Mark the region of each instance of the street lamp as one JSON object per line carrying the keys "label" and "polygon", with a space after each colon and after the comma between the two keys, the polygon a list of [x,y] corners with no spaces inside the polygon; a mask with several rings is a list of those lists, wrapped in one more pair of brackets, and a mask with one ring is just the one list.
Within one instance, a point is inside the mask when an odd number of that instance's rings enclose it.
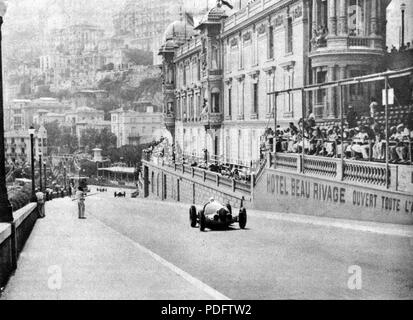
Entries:
{"label": "street lamp", "polygon": [[66,184],[66,179],[67,171],[65,170],[67,170],[66,166],[63,167],[64,171],[64,190],[65,192],[67,188],[66,186],[67,182]]}
{"label": "street lamp", "polygon": [[42,158],[42,154],[40,150],[39,151],[39,185],[40,191],[43,191],[42,176],[42,162],[43,164]]}
{"label": "street lamp", "polygon": [[405,21],[404,23],[405,18],[405,14],[406,4],[404,3],[402,3],[400,7],[402,16],[401,35],[402,39],[401,40],[401,48],[404,48],[405,44],[404,36],[405,30]]}
{"label": "street lamp", "polygon": [[1,29],[3,22],[3,18],[7,10],[7,6],[3,0],[0,0],[0,223],[5,222],[12,222],[13,220],[12,207],[8,199],[6,181],[5,158],[4,133],[4,116],[3,93],[3,78],[2,61],[1,56],[2,56],[1,33]]}
{"label": "street lamp", "polygon": [[46,191],[47,187],[47,174],[46,161],[43,162],[44,170],[44,188]]}
{"label": "street lamp", "polygon": [[34,138],[35,130],[33,126],[32,125],[29,129],[30,140],[31,156],[31,171],[32,187],[31,202],[37,202],[37,199],[35,193],[35,176],[34,157]]}

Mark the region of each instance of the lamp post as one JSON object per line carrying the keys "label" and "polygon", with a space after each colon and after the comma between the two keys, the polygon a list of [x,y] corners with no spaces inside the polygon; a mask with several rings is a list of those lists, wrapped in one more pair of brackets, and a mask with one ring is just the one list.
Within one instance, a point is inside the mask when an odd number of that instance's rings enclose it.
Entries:
{"label": "lamp post", "polygon": [[6,181],[5,158],[4,131],[4,117],[3,94],[3,83],[2,74],[3,76],[1,53],[2,55],[1,38],[1,29],[3,22],[3,18],[6,12],[7,7],[3,0],[0,0],[0,223],[5,222],[12,222],[13,220],[12,207],[8,199]]}
{"label": "lamp post", "polygon": [[35,179],[34,154],[34,136],[35,130],[33,126],[32,125],[29,129],[30,140],[31,156],[31,173],[32,185],[32,189],[31,202],[37,202],[37,199],[35,193]]}
{"label": "lamp post", "polygon": [[404,36],[405,32],[405,14],[406,4],[404,3],[402,3],[400,7],[401,11],[401,16],[402,20],[401,27],[401,48],[404,48],[405,44]]}
{"label": "lamp post", "polygon": [[39,185],[40,191],[43,191],[42,176],[42,163],[43,165],[42,158],[42,154],[40,150],[39,152]]}
{"label": "lamp post", "polygon": [[63,168],[64,170],[64,190],[65,192],[67,188],[66,185],[67,184],[66,181],[67,169],[65,165]]}
{"label": "lamp post", "polygon": [[44,189],[46,192],[47,186],[47,174],[46,161],[43,162],[44,170]]}

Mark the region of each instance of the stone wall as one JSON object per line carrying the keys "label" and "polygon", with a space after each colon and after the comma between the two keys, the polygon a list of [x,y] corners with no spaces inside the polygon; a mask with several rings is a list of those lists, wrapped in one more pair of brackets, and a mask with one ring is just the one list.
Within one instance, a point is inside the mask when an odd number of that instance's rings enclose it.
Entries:
{"label": "stone wall", "polygon": [[368,186],[362,183],[337,181],[308,175],[289,172],[278,169],[266,168],[261,178],[257,183],[254,189],[254,208],[259,210],[327,217],[386,223],[412,225],[413,221],[413,194],[406,192],[398,192],[377,187],[373,185]]}
{"label": "stone wall", "polygon": [[4,287],[8,280],[11,274],[17,268],[17,261],[19,254],[22,250],[27,240],[30,235],[38,216],[37,205],[36,203],[31,203],[23,208],[13,213],[14,219],[13,223],[0,223],[0,288]]}
{"label": "stone wall", "polygon": [[239,208],[242,200],[244,198],[243,204],[246,208],[251,207],[251,193],[240,191],[241,186],[224,184],[224,181],[220,181],[214,174],[210,173],[204,177],[197,176],[192,172],[187,169],[177,168],[168,166],[156,165],[150,162],[143,161],[144,169],[144,173],[147,167],[147,179],[146,179],[148,194],[144,196],[152,196],[162,200],[176,201],[186,203],[192,203],[197,205],[201,205],[206,202],[212,197],[223,204],[229,203],[232,207]]}

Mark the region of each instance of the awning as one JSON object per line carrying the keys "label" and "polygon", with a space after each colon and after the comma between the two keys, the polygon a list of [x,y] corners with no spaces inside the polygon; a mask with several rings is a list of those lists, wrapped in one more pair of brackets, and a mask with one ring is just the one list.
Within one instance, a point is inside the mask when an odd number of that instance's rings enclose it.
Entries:
{"label": "awning", "polygon": [[111,167],[107,168],[99,168],[98,171],[105,171],[115,173],[121,173],[130,174],[134,174],[136,170],[134,167]]}

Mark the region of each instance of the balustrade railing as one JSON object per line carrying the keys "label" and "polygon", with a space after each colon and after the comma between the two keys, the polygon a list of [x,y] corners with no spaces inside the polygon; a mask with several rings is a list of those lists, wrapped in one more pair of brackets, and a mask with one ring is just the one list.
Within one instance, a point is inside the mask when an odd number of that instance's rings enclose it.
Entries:
{"label": "balustrade railing", "polygon": [[278,153],[277,154],[271,153],[268,159],[270,167],[313,176],[318,176],[331,179],[350,182],[354,182],[386,188],[387,187],[393,189],[397,187],[396,178],[397,174],[395,170],[397,169],[395,165],[391,165],[387,171],[386,165],[382,163],[365,162],[354,160],[344,160],[333,158],[328,158],[305,155],[303,160],[303,156],[298,154]]}
{"label": "balustrade railing", "polygon": [[345,161],[344,165],[343,180],[348,181],[354,182],[358,182],[380,186],[386,186],[387,184],[386,174],[387,170],[385,165],[373,165],[370,163],[366,163],[358,162],[360,163]]}
{"label": "balustrade railing", "polygon": [[276,168],[281,168],[296,171],[298,170],[298,167],[299,155],[293,154],[287,154],[277,153],[275,157]]}
{"label": "balustrade railing", "polygon": [[369,39],[360,37],[349,37],[348,40],[348,46],[357,46],[368,47],[369,45]]}
{"label": "balustrade railing", "polygon": [[331,159],[324,159],[320,157],[314,157],[306,156],[305,155],[303,165],[304,163],[304,173],[308,173],[322,176],[335,177],[337,176],[337,162]]}
{"label": "balustrade railing", "polygon": [[229,189],[233,192],[239,191],[243,193],[250,194],[251,192],[251,182],[238,180],[229,178],[218,173],[206,170],[196,167],[192,167],[186,164],[178,163],[173,164],[165,162],[160,162],[148,161],[155,165],[159,166],[166,167],[170,170],[173,170],[177,172],[181,172],[182,174],[197,180],[210,183],[214,183],[218,187],[223,187]]}

